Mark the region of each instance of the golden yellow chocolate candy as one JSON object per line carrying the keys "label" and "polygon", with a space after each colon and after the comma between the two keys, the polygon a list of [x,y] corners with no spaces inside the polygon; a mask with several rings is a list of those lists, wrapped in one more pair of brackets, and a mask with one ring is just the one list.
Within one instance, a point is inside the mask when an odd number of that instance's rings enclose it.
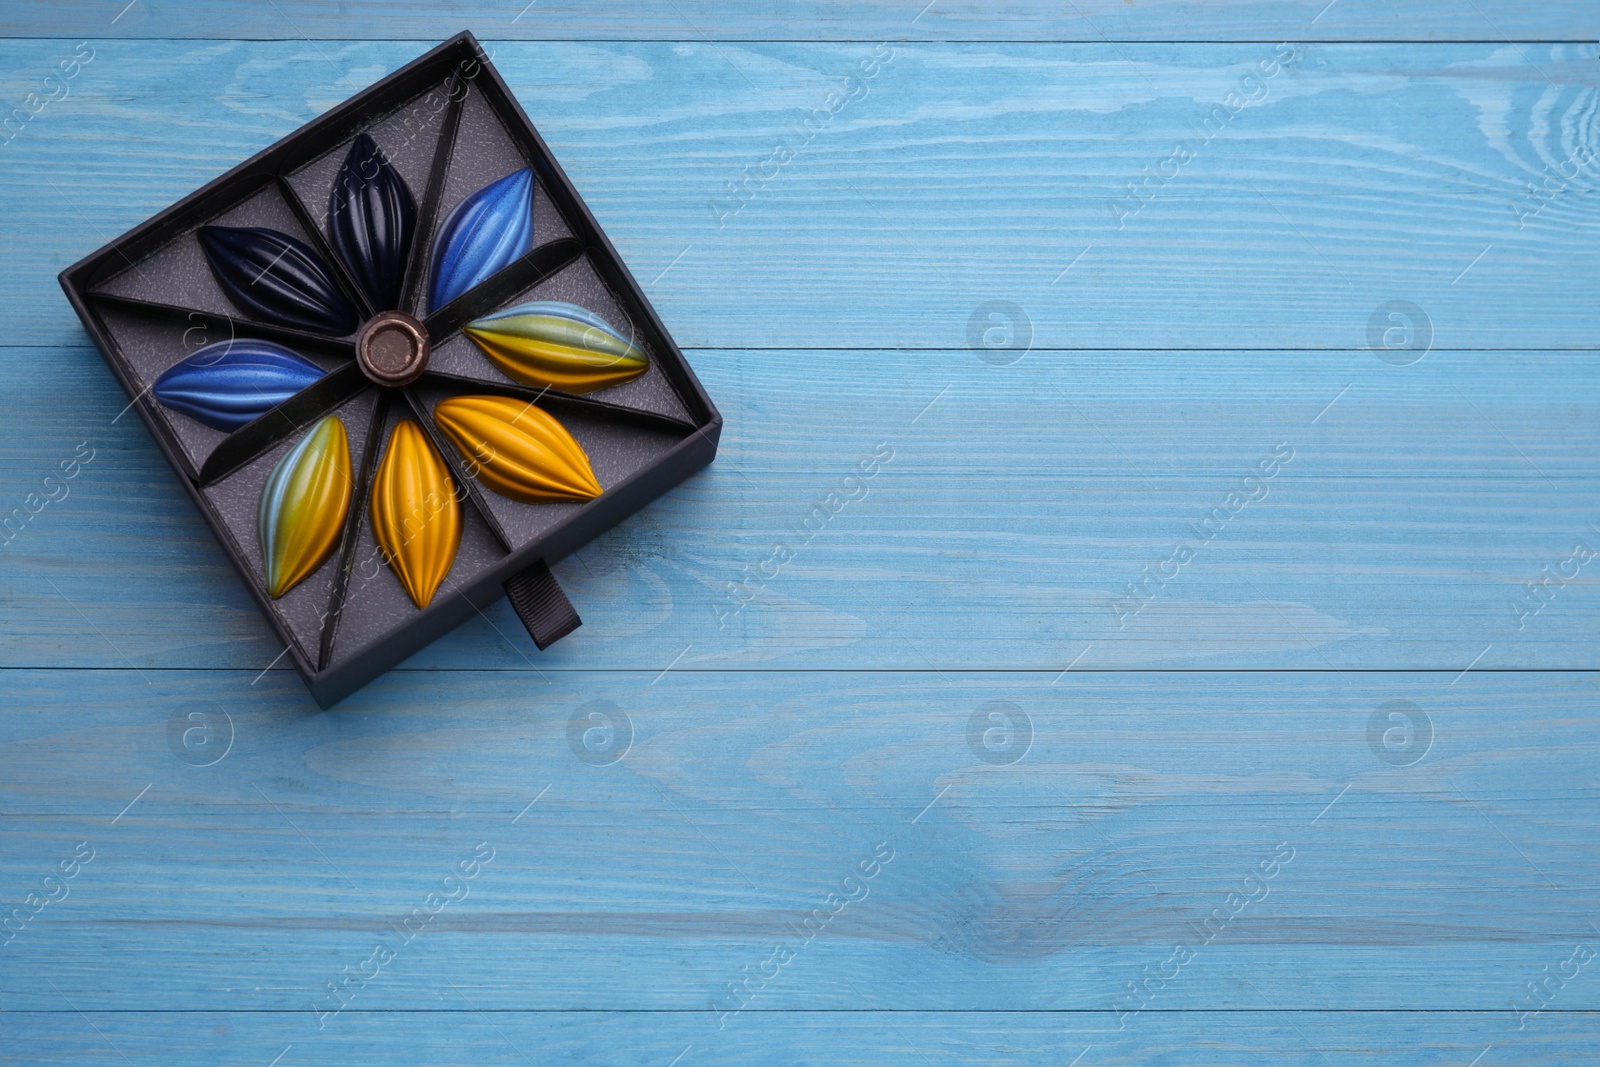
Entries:
{"label": "golden yellow chocolate candy", "polygon": [[434,410],[435,423],[465,457],[470,471],[480,482],[500,495],[529,504],[565,501],[583,501],[599,496],[602,490],[593,473],[587,456],[572,435],[552,416],[528,401],[497,396],[480,395],[450,398],[439,403]]}
{"label": "golden yellow chocolate candy", "polygon": [[461,510],[449,469],[417,422],[406,418],[394,426],[372,487],[371,514],[374,536],[387,562],[417,607],[426,608],[449,572],[458,551],[462,528]]}

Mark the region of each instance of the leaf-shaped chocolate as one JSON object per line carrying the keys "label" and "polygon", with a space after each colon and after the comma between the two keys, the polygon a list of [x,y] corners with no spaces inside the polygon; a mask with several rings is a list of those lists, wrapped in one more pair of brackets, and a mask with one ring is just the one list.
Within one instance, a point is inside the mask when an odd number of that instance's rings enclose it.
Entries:
{"label": "leaf-shaped chocolate", "polygon": [[368,134],[362,132],[356,138],[335,179],[329,202],[329,229],[333,249],[379,310],[396,310],[416,223],[416,206],[409,188]]}
{"label": "leaf-shaped chocolate", "polygon": [[395,425],[372,487],[371,510],[374,537],[387,562],[419,610],[428,606],[450,569],[458,549],[462,530],[461,510],[449,469],[417,422],[406,418]]}
{"label": "leaf-shaped chocolate", "polygon": [[496,181],[463,199],[440,226],[433,250],[428,311],[434,312],[531,250],[533,241],[533,175],[531,169],[524,168]]}
{"label": "leaf-shaped chocolate", "polygon": [[483,350],[492,363],[513,380],[526,385],[547,386],[573,393],[586,393],[631,380],[648,370],[648,357],[598,314],[571,303],[547,301],[526,303],[468,323],[462,330]]}
{"label": "leaf-shaped chocolate", "polygon": [[269,596],[276,600],[316,570],[337,548],[350,501],[353,487],[347,432],[339,417],[324,416],[276,464],[263,488],[258,511],[258,530]]}
{"label": "leaf-shaped chocolate", "polygon": [[491,490],[511,499],[531,504],[562,501],[584,501],[599,496],[602,490],[593,473],[586,452],[558,420],[530,402],[501,396],[479,395],[450,398],[440,402],[433,411],[435,423],[465,457],[471,474]]}
{"label": "leaf-shaped chocolate", "polygon": [[236,339],[207,345],[165,371],[152,386],[152,394],[160,403],[217,430],[233,432],[325,376],[325,371],[285,347],[259,339]]}
{"label": "leaf-shaped chocolate", "polygon": [[197,233],[215,278],[236,307],[264,321],[289,327],[342,336],[353,332],[358,324],[357,314],[331,276],[329,269],[313,249],[291,236],[271,229],[204,226]]}

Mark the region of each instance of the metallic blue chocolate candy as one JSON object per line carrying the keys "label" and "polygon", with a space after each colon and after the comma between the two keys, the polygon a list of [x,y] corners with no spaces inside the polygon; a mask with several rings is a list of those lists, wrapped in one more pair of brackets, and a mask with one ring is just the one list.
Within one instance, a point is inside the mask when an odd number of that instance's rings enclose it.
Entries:
{"label": "metallic blue chocolate candy", "polygon": [[279,325],[342,336],[354,332],[358,324],[357,313],[335,283],[328,267],[312,249],[293,237],[271,229],[204,226],[197,233],[215,278],[235,305],[262,320]]}
{"label": "metallic blue chocolate candy", "polygon": [[525,167],[469,195],[451,212],[440,228],[433,252],[429,312],[437,310],[531,250],[533,242],[533,174]]}
{"label": "metallic blue chocolate candy", "polygon": [[399,308],[400,293],[416,223],[416,206],[407,185],[366,132],[357,136],[336,177],[329,201],[330,238],[336,253],[380,311]]}
{"label": "metallic blue chocolate candy", "polygon": [[323,377],[325,371],[286,348],[263,340],[244,339],[218,342],[205,346],[164,372],[153,385],[152,394],[162,405],[191,417],[212,428],[229,433],[238,429]]}

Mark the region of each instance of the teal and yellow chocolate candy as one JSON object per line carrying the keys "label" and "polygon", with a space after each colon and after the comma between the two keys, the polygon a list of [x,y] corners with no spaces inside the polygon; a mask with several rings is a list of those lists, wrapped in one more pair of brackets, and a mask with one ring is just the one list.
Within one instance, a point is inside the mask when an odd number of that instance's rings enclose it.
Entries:
{"label": "teal and yellow chocolate candy", "polygon": [[269,596],[276,600],[313,572],[337,549],[351,499],[353,486],[346,429],[338,417],[326,416],[313,425],[309,432],[276,463],[263,489],[258,510],[258,530]]}
{"label": "teal and yellow chocolate candy", "polygon": [[601,316],[580,306],[563,302],[529,302],[470,322],[463,329],[497,367],[510,378],[524,385],[545,386],[580,395],[635,379],[648,369],[648,357]]}

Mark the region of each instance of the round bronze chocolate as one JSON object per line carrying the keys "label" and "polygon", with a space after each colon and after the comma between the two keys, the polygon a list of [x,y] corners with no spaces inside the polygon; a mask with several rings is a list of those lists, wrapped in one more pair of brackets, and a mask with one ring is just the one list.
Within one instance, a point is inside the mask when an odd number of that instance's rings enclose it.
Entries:
{"label": "round bronze chocolate", "polygon": [[431,346],[423,325],[412,317],[397,311],[385,311],[374,316],[363,325],[356,338],[356,347],[358,363],[367,377],[378,384],[393,387],[407,385],[419,378],[426,368],[431,352]]}

